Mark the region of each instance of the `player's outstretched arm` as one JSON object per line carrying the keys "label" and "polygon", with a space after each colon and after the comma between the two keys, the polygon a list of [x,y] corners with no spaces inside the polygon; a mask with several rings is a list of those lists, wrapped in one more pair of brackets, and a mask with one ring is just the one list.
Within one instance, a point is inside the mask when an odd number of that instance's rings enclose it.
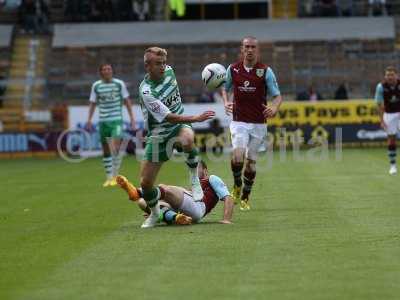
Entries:
{"label": "player's outstretched arm", "polygon": [[215,116],[215,112],[213,111],[206,111],[201,114],[192,116],[180,115],[172,113],[169,113],[165,118],[168,122],[173,123],[189,123],[202,122],[211,119]]}
{"label": "player's outstretched arm", "polygon": [[222,199],[224,201],[224,205],[223,220],[220,221],[220,223],[225,224],[232,224],[232,219],[234,203],[232,198],[229,194]]}

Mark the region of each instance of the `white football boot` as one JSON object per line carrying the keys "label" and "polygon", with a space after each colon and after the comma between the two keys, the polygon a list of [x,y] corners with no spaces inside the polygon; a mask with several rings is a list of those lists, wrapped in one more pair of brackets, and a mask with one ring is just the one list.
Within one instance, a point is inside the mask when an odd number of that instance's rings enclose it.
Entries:
{"label": "white football boot", "polygon": [[393,164],[394,165],[391,165],[389,172],[390,175],[394,175],[397,174],[397,166]]}
{"label": "white football boot", "polygon": [[141,226],[141,228],[151,228],[155,226],[158,223],[159,219],[160,211],[159,204],[157,204],[154,208],[150,209],[152,210],[150,215],[146,219]]}

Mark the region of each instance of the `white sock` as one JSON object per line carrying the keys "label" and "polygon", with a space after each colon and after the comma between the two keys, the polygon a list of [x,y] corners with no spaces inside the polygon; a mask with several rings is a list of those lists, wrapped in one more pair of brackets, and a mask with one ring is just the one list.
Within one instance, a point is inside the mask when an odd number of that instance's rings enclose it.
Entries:
{"label": "white sock", "polygon": [[103,157],[103,164],[106,174],[107,179],[111,179],[113,174],[113,170],[112,157],[110,156],[108,157]]}
{"label": "white sock", "polygon": [[153,214],[157,216],[157,218],[160,214],[160,209],[159,204],[158,202],[155,206],[150,208],[152,213]]}
{"label": "white sock", "polygon": [[121,161],[122,159],[121,155],[117,154],[119,155],[114,156],[113,159],[113,176],[117,176],[119,174],[119,170],[121,165]]}

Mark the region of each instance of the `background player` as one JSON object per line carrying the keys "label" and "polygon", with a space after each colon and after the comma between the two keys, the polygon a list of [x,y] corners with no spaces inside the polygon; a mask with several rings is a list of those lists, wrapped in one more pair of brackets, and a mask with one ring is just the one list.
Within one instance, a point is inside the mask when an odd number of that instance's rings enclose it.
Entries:
{"label": "background player", "polygon": [[[189,191],[181,187],[162,184],[159,185],[162,195],[161,199],[170,205],[172,211],[166,208],[162,212],[160,219],[168,223],[187,224],[194,222],[198,222],[208,214],[220,201],[224,201],[224,207],[223,218],[219,223],[227,224],[231,224],[234,203],[227,188],[222,179],[215,175],[208,175],[208,170],[205,162],[199,161],[198,173],[204,193],[203,199],[199,201],[195,201]],[[134,187],[124,176],[117,176],[117,183],[128,193],[130,200],[137,201],[140,208],[146,213],[150,213],[148,206],[142,197],[142,192]]]}
{"label": "background player", "polygon": [[143,190],[143,197],[147,204],[151,210],[151,214],[142,225],[142,228],[152,227],[157,223],[159,215],[159,208],[157,204],[161,194],[159,187],[154,187],[155,180],[163,162],[167,161],[171,156],[174,144],[177,142],[182,146],[183,150],[187,155],[186,163],[189,168],[193,195],[194,199],[199,200],[203,199],[203,194],[197,172],[198,160],[198,152],[194,145],[194,133],[189,123],[200,122],[213,118],[216,112],[208,111],[195,116],[187,116],[183,115],[184,110],[176,78],[172,68],[166,65],[167,55],[167,50],[156,47],[152,47],[145,50],[144,59],[145,68],[147,73],[139,88],[139,98],[148,132],[146,140],[145,155],[142,165],[140,174],[141,180],[140,184]]}
{"label": "background player", "polygon": [[400,115],[400,81],[397,74],[397,71],[394,67],[390,66],[385,69],[384,80],[376,86],[375,99],[378,105],[380,113],[380,120],[382,128],[387,132],[388,138],[388,154],[390,165],[389,174],[393,175],[397,173],[396,158],[396,136],[399,131]]}
{"label": "background player", "polygon": [[[234,179],[234,185],[232,195],[236,204],[240,201],[240,210],[250,210],[249,197],[256,175],[256,161],[258,151],[267,133],[266,119],[271,118],[275,116],[281,104],[282,100],[276,78],[271,68],[259,61],[259,45],[257,39],[253,37],[246,37],[242,40],[241,51],[241,60],[233,64],[228,67],[225,88],[223,95],[225,109],[228,114],[233,114],[233,120],[230,125],[231,136],[233,149],[231,167]],[[227,93],[233,89],[233,102],[229,102]],[[272,98],[272,104],[266,107],[268,93]],[[246,157],[246,164],[243,176],[244,186],[242,191],[242,171]]]}
{"label": "background player", "polygon": [[121,80],[113,78],[113,66],[109,63],[100,64],[99,71],[101,79],[93,83],[91,90],[88,119],[86,127],[90,130],[93,127],[91,121],[97,104],[99,107],[99,126],[101,142],[103,150],[103,163],[106,174],[106,180],[103,185],[104,187],[116,185],[115,177],[118,173],[121,162],[121,158],[119,154],[119,150],[122,136],[122,106],[124,101],[130,118],[132,130],[135,130],[135,122],[134,115],[132,111],[132,104],[125,83]]}

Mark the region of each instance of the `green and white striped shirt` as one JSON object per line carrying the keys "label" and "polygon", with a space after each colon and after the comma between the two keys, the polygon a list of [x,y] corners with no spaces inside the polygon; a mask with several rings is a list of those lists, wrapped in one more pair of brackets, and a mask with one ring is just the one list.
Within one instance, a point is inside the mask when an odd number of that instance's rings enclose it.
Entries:
{"label": "green and white striped shirt", "polygon": [[101,80],[97,81],[93,83],[90,96],[89,101],[98,105],[99,109],[99,116],[100,122],[118,121],[122,121],[122,110],[123,100],[128,98],[129,96],[125,83],[121,80],[113,78],[110,82],[105,82]]}
{"label": "green and white striped shirt", "polygon": [[141,106],[148,135],[147,136],[152,139],[164,139],[176,129],[180,124],[172,124],[165,120],[166,116],[171,113],[178,114],[183,114],[184,110],[176,78],[173,69],[169,66],[167,66],[163,78],[159,81],[155,82],[150,80],[148,75],[146,75],[139,88],[139,99]]}

